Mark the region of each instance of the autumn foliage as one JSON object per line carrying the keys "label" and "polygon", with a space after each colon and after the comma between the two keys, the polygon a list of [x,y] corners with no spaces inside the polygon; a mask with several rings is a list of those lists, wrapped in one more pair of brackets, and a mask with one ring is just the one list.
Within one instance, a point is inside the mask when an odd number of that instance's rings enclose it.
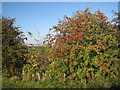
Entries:
{"label": "autumn foliage", "polygon": [[[81,85],[80,87],[87,87],[87,85],[93,84],[94,86],[97,84],[100,86],[106,87],[110,87],[112,85],[107,83],[108,82],[117,81],[118,79],[118,60],[117,56],[118,52],[117,43],[118,43],[117,39],[118,35],[118,31],[117,29],[113,27],[113,25],[103,13],[99,10],[94,13],[90,12],[89,8],[87,8],[83,11],[76,11],[73,16],[74,17],[69,17],[65,16],[63,20],[59,21],[59,23],[51,29],[50,28],[51,34],[50,32],[47,36],[48,47],[50,48],[50,54],[49,59],[50,63],[49,65],[49,69],[46,74],[49,74],[49,78],[57,78],[61,84],[75,82]],[[106,83],[108,84],[103,84]]]}

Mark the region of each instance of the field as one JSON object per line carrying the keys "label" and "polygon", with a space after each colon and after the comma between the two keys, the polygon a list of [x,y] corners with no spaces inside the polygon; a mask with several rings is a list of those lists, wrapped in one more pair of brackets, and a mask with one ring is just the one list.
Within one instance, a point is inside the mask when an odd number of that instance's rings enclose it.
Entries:
{"label": "field", "polygon": [[[74,84],[70,85],[71,84],[62,85],[57,82],[58,81],[49,80],[45,82],[39,82],[31,81],[27,82],[19,80],[17,80],[11,81],[13,80],[6,78],[1,79],[3,80],[2,83],[2,88],[80,88],[79,85]],[[120,88],[120,86],[112,86],[111,89],[116,89]],[[88,88],[92,88],[95,86],[92,86]],[[104,87],[100,87],[98,88],[102,88]]]}
{"label": "field", "polygon": [[13,81],[9,78],[3,78],[2,87],[3,88],[67,88],[74,87],[72,85],[70,86],[62,85],[60,84],[56,81],[50,80],[43,82],[39,82],[31,81],[27,82],[26,80],[26,82],[21,80],[15,80]]}

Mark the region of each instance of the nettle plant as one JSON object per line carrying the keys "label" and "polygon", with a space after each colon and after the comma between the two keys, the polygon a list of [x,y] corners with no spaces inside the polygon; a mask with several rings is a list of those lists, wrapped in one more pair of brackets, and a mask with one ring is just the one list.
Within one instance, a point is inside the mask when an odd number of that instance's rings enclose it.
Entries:
{"label": "nettle plant", "polygon": [[47,36],[48,47],[50,48],[50,54],[49,58],[50,62],[49,69],[47,72],[49,74],[50,78],[57,78],[60,82],[61,83],[72,82],[77,81],[77,83],[81,84],[81,87],[86,87],[86,85],[91,84],[95,84],[97,83],[103,85],[104,87],[108,87],[112,84],[103,84],[112,81],[117,81],[118,73],[118,60],[117,56],[118,52],[117,43],[118,43],[117,39],[118,35],[118,31],[113,27],[113,25],[103,13],[99,10],[94,13],[90,12],[89,8],[87,8],[83,11],[76,11],[73,16],[74,17],[69,17],[65,16],[63,21],[59,21],[59,23],[58,24],[51,29],[50,28],[51,34],[50,32]]}

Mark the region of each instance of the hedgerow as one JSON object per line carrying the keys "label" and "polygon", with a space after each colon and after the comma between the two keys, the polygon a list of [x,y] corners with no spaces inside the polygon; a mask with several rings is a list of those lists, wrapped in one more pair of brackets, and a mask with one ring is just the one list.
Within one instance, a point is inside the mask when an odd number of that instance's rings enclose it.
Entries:
{"label": "hedgerow", "polygon": [[54,26],[50,29],[50,33],[47,36],[47,45],[50,49],[50,54],[49,59],[50,63],[49,65],[49,69],[47,72],[48,76],[49,74],[49,79],[58,79],[58,81],[62,84],[66,84],[68,83],[72,85],[74,83],[78,85],[78,87],[91,87],[91,85],[93,85],[92,87],[110,87],[118,81],[118,72],[119,66],[118,61],[119,63],[118,54],[118,31],[119,30],[114,27],[112,22],[108,21],[108,18],[99,10],[94,13],[90,12],[89,8],[87,8],[83,11],[76,11],[73,15],[73,17],[69,17],[65,16],[64,20],[60,20],[58,24]]}

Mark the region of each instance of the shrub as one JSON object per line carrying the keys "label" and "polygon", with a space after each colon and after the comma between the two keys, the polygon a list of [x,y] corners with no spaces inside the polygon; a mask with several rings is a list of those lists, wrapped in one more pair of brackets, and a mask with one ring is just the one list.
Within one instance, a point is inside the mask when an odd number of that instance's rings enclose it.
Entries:
{"label": "shrub", "polygon": [[19,27],[18,27],[14,25],[15,19],[8,18],[2,17],[2,52],[3,50],[2,55],[2,62],[3,72],[5,76],[8,76],[21,75],[23,64],[24,66],[25,60],[25,55],[23,55],[29,51],[27,51],[27,47],[28,46],[24,45],[24,40],[27,39],[24,35],[22,31],[19,30]]}
{"label": "shrub", "polygon": [[[50,77],[48,78],[58,78],[60,83],[64,84],[65,83],[75,82],[76,84],[80,84],[82,88],[83,87],[89,87],[90,84],[97,85],[94,87],[109,87],[116,81],[117,83],[118,77],[118,61],[119,61],[117,57],[118,52],[117,43],[118,43],[117,39],[118,35],[118,31],[117,29],[113,27],[113,25],[103,13],[99,10],[94,13],[90,12],[89,8],[87,8],[83,11],[76,11],[73,16],[74,17],[69,17],[65,16],[63,20],[59,21],[59,23],[51,29],[50,28],[51,34],[50,32],[47,36],[47,41],[46,39],[49,49],[50,47],[50,54],[49,58],[50,62],[49,69],[47,73]],[[53,30],[56,33],[52,33]]]}
{"label": "shrub", "polygon": [[[24,64],[23,73],[23,78],[24,76],[23,80],[32,80],[36,81],[35,80],[39,81],[38,77],[39,78],[42,79],[44,75],[46,70],[47,70],[48,62],[48,55],[47,48],[44,46],[31,46],[33,47],[29,47],[28,51],[30,52],[27,54],[27,59],[26,60],[27,62],[25,66]],[[39,73],[40,77],[38,75]],[[28,78],[29,76],[29,79]]]}

